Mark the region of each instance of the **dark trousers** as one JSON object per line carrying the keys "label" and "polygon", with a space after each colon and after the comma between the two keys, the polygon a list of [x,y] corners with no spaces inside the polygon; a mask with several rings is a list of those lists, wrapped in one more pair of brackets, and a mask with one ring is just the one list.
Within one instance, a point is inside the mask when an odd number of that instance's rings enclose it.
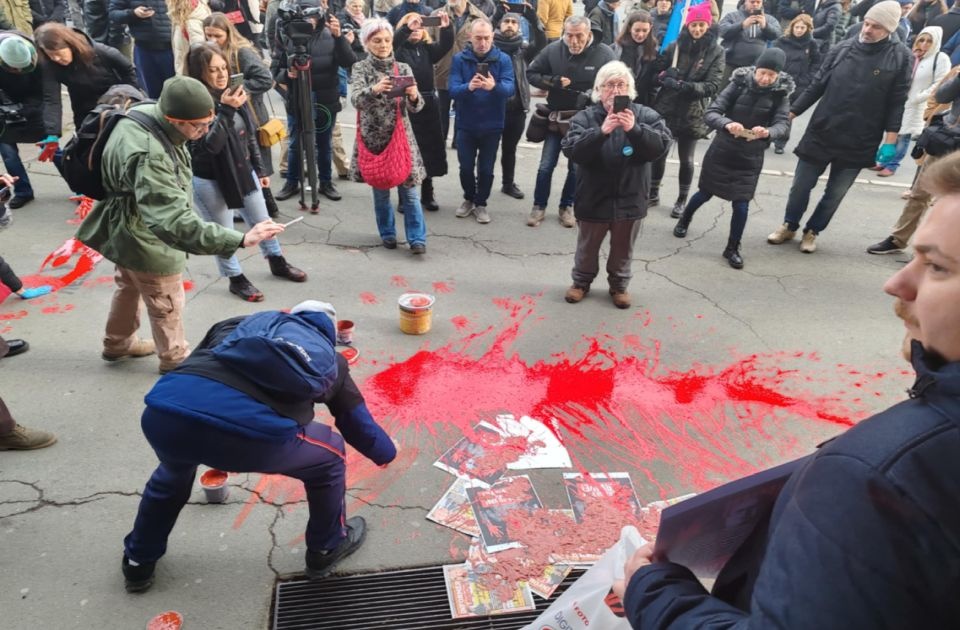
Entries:
{"label": "dark trousers", "polygon": [[[336,122],[336,112],[331,111],[330,106],[314,103],[313,108],[314,112],[316,156],[319,182],[332,182],[332,160],[333,156],[332,143],[333,128]],[[287,175],[287,182],[299,183],[301,173],[299,143],[300,139],[299,114],[292,113],[288,115],[289,142]]]}
{"label": "dark trousers", "polygon": [[860,172],[861,168],[838,168],[828,163],[818,164],[798,159],[793,182],[788,197],[784,220],[791,230],[797,231],[801,220],[808,207],[811,192],[817,183],[818,179],[829,166],[830,170],[825,190],[812,215],[803,229],[818,234],[827,227],[847,192]]}
{"label": "dark trousers", "polygon": [[441,133],[445,146],[450,124],[450,112],[452,100],[449,90],[441,89],[437,89],[437,100],[440,117]]}
{"label": "dark trousers", "polygon": [[572,272],[573,284],[579,286],[588,288],[599,272],[599,250],[609,231],[610,237],[610,248],[606,268],[609,288],[616,292],[625,292],[632,277],[631,264],[634,244],[642,221],[638,219],[607,222],[598,222],[578,221],[578,232],[574,266]]}
{"label": "dark trousers", "polygon": [[[679,186],[682,195],[685,195],[691,184],[694,173],[694,156],[697,139],[692,137],[682,136],[676,138],[676,144],[680,163],[679,170]],[[659,184],[664,177],[666,166],[667,155],[665,155],[653,163],[652,172],[652,179],[655,184]]]}
{"label": "dark trousers", "polygon": [[527,113],[521,109],[516,111],[507,111],[502,134],[501,152],[502,186],[508,186],[514,183],[517,146],[524,132]]}
{"label": "dark trousers", "polygon": [[[19,291],[23,286],[22,282],[10,266],[1,256],[0,259],[0,282],[9,288],[13,292]],[[1,353],[0,356],[4,356]]]}
{"label": "dark trousers", "polygon": [[160,95],[164,82],[175,74],[173,53],[172,49],[154,50],[134,45],[134,61],[141,86],[151,99],[158,99]]}
{"label": "dark trousers", "polygon": [[[5,435],[11,432],[15,429],[15,422],[11,414],[2,399],[0,397],[0,435]],[[9,352],[8,343],[0,336],[0,360]]]}
{"label": "dark trousers", "polygon": [[501,136],[501,131],[476,131],[457,129],[457,151],[459,163],[459,173],[464,199],[471,201],[477,206],[486,206],[492,187],[497,151],[499,147]]}
{"label": "dark trousers", "polygon": [[[561,147],[562,137],[559,133],[548,132],[544,141],[537,173],[534,194],[534,205],[543,208],[547,206],[551,190],[553,172],[558,164],[562,148]],[[576,164],[568,159],[568,166],[562,189],[559,203],[560,207],[568,207],[573,206],[576,189]]]}
{"label": "dark trousers", "polygon": [[[733,212],[731,217],[728,241],[738,243],[741,241],[747,220],[749,208],[749,200],[734,200],[732,203]],[[713,195],[698,190],[689,200],[684,211],[684,216],[691,220],[695,213],[700,207],[711,199]]]}
{"label": "dark trousers", "polygon": [[18,178],[14,185],[14,195],[18,197],[24,197],[29,198],[34,196],[34,192],[31,185],[27,172],[20,158],[18,149],[16,144],[0,143],[0,155],[7,171],[10,175]]}
{"label": "dark trousers", "polygon": [[147,408],[143,413],[141,424],[145,436],[161,461],[145,487],[133,529],[124,540],[125,551],[128,557],[138,562],[154,562],[166,553],[167,540],[181,510],[191,495],[198,465],[202,464],[225,471],[280,474],[301,480],[305,486],[309,510],[306,537],[307,548],[314,551],[336,548],[346,535],[344,523],[345,459],[343,438],[326,425],[314,422],[303,428],[295,438],[280,443],[250,438],[197,421]]}

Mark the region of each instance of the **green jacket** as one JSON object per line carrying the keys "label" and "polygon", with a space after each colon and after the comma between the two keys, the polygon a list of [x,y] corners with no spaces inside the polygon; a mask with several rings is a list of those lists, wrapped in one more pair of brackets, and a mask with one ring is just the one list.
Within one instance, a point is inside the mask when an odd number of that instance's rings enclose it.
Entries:
{"label": "green jacket", "polygon": [[179,165],[179,176],[166,150],[154,136],[132,120],[119,120],[107,141],[102,158],[102,175],[108,198],[97,202],[76,233],[78,239],[121,267],[134,271],[170,275],[183,272],[187,253],[202,255],[232,255],[242,243],[243,233],[202,220],[192,207],[193,200],[191,159],[183,136],[160,115],[154,103],[136,108],[156,118],[167,132],[176,149]]}

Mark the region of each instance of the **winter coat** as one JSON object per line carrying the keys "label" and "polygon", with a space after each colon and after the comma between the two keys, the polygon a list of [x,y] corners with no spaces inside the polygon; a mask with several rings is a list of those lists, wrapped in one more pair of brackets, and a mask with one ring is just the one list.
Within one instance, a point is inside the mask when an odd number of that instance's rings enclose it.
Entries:
{"label": "winter coat", "polygon": [[565,20],[573,15],[573,8],[571,0],[539,0],[537,7],[537,13],[543,23],[547,39],[552,40],[560,38],[563,32],[563,24]]}
{"label": "winter coat", "polygon": [[[514,95],[515,88],[512,61],[494,46],[482,59],[477,57],[472,47],[468,45],[462,52],[454,56],[449,82],[450,97],[456,102],[457,115],[455,128],[467,131],[482,132],[503,131],[507,100]],[[480,61],[488,64],[490,75],[495,81],[493,89],[489,91],[482,88],[470,91],[468,85],[477,72],[477,65]]]}
{"label": "winter coat", "polygon": [[615,11],[611,11],[602,0],[596,7],[592,9],[587,17],[591,23],[591,30],[595,32],[597,31],[601,32],[600,41],[608,46],[612,46],[615,42],[620,33],[619,25],[620,21]]}
{"label": "winter coat", "polygon": [[790,100],[795,100],[810,83],[821,62],[821,56],[818,42],[812,38],[812,34],[808,32],[802,38],[798,39],[788,34],[775,41],[774,46],[783,50],[786,58],[783,71],[787,73],[794,79],[796,86]]}
{"label": "winter coat", "polygon": [[[274,81],[272,76],[261,57],[257,49],[250,47],[238,48],[236,59],[227,60],[232,72],[243,73],[243,87],[249,98],[247,106],[252,114],[251,118],[256,130],[273,117],[268,110],[264,101],[264,97],[274,86]],[[272,169],[265,169],[263,173],[267,177],[272,173]]]}
{"label": "winter coat", "polygon": [[719,34],[722,39],[722,45],[725,51],[725,64],[734,67],[739,67],[753,65],[767,46],[767,42],[773,42],[781,36],[781,26],[774,16],[765,14],[766,26],[752,25],[745,30],[742,24],[749,16],[747,10],[739,9],[729,13],[722,18],[718,27]]}
{"label": "winter coat", "polygon": [[[624,600],[626,616],[635,630],[659,628],[842,628],[847,629],[954,628],[960,616],[960,600],[954,594],[960,570],[960,510],[956,509],[960,486],[960,363],[939,363],[925,354],[919,342],[913,342],[913,364],[918,375],[909,399],[863,421],[821,447],[789,479],[777,498],[768,525],[747,539],[753,554],[735,556],[718,576],[711,596],[687,568],[663,561],[640,568],[629,581]],[[729,570],[737,562],[742,570]]]}
{"label": "winter coat", "polygon": [[179,25],[171,24],[172,32],[172,46],[174,58],[174,63],[178,73],[182,74],[186,72],[186,57],[191,45],[206,42],[203,26],[204,19],[212,14],[211,8],[205,0],[198,0],[193,10],[189,15],[185,24]]}
{"label": "winter coat", "polygon": [[[603,222],[641,219],[646,216],[650,169],[648,165],[666,154],[672,141],[671,133],[660,116],[650,108],[636,104],[629,105],[636,118],[635,126],[628,132],[618,127],[609,136],[600,130],[608,111],[599,103],[593,103],[572,118],[569,131],[562,140],[563,153],[577,166],[574,212],[577,220]],[[632,150],[632,155],[624,155],[624,149],[628,144]]]}
{"label": "winter coat", "polygon": [[20,104],[22,108],[20,113],[26,120],[25,124],[3,126],[0,141],[5,144],[34,143],[43,139],[46,135],[43,116],[43,106],[44,96],[42,76],[42,67],[27,74],[15,74],[0,70],[0,90],[11,103]]}
{"label": "winter coat", "polygon": [[[215,12],[221,12],[227,15],[229,19],[236,16],[240,21],[235,22],[231,20],[234,26],[243,37],[256,44],[258,34],[264,30],[260,20],[260,2],[256,0],[209,0],[210,9]],[[203,3],[203,0],[196,0]]]}
{"label": "winter coat", "polygon": [[33,31],[32,18],[32,11],[28,0],[0,0],[0,6],[8,24],[3,26],[3,30],[16,30],[27,36],[32,36]]}
{"label": "winter coat", "polygon": [[[708,107],[704,116],[705,123],[717,132],[704,157],[699,179],[699,190],[729,201],[752,200],[763,165],[765,152],[772,141],[788,136],[790,127],[789,114],[789,97],[795,86],[791,75],[781,72],[772,86],[760,87],[754,79],[755,67],[745,67],[733,70],[731,81]],[[730,122],[738,122],[748,129],[758,126],[766,127],[771,135],[767,138],[749,141],[731,134],[725,128]]]}
{"label": "winter coat", "polygon": [[680,44],[676,77],[687,88],[679,91],[662,86],[655,99],[653,107],[663,116],[674,137],[704,138],[710,133],[703,120],[703,114],[710,101],[719,92],[724,70],[724,51],[717,42],[717,31],[712,26],[700,40],[693,40],[685,29],[678,41],[670,45],[660,58],[660,64],[665,67],[672,60],[674,47]]}
{"label": "winter coat", "polygon": [[941,47],[941,51],[950,57],[951,67],[960,64],[960,30],[954,36],[944,43]]}
{"label": "winter coat", "polygon": [[42,77],[44,93],[44,124],[48,134],[61,137],[62,116],[61,85],[66,87],[70,98],[75,126],[79,128],[84,117],[96,106],[99,99],[111,86],[118,84],[126,84],[139,87],[136,71],[130,60],[116,49],[94,42],[85,35],[94,50],[94,56],[90,66],[84,66],[76,56],[70,65],[64,67],[41,56]]}
{"label": "winter coat", "polygon": [[238,109],[219,102],[220,93],[213,96],[216,104],[216,115],[206,134],[198,140],[187,142],[192,158],[194,177],[215,181],[220,192],[229,208],[242,208],[244,197],[258,189],[254,176],[263,176],[263,168],[255,128],[246,107]]}
{"label": "winter coat", "polygon": [[918,0],[913,9],[908,15],[912,32],[919,32],[927,26],[934,25],[932,21],[945,13],[942,0]]}
{"label": "winter coat", "polygon": [[822,0],[813,16],[814,27],[813,36],[820,43],[821,49],[821,53],[825,53],[832,46],[836,39],[835,34],[837,24],[843,11],[840,0]]}
{"label": "winter coat", "polygon": [[153,117],[165,131],[173,144],[177,160],[177,170],[163,145],[150,132],[132,120],[119,120],[107,141],[102,158],[102,178],[108,197],[97,202],[76,233],[79,240],[119,266],[135,271],[165,275],[180,274],[185,266],[187,254],[231,256],[242,243],[243,233],[204,220],[194,211],[191,160],[184,137],[160,113],[156,104],[144,104],[136,108]]}
{"label": "winter coat", "polygon": [[485,14],[468,1],[466,2],[465,19],[462,25],[458,30],[456,12],[447,4],[442,10],[447,12],[454,32],[454,44],[444,57],[435,64],[434,80],[437,90],[447,90],[451,64],[454,55],[462,51],[470,39],[470,29],[474,20],[486,18]]}
{"label": "winter coat", "polygon": [[[334,113],[341,111],[338,68],[342,67],[349,70],[357,61],[350,44],[344,36],[334,37],[328,28],[320,24],[315,30],[307,44],[307,49],[311,57],[311,64],[310,68],[313,94],[315,102],[324,106]],[[283,44],[275,49],[272,67],[277,84],[289,86],[291,80],[287,74],[288,65],[286,35],[280,35]]]}
{"label": "winter coat", "polygon": [[530,26],[531,41],[524,41],[521,34],[508,39],[498,30],[494,35],[494,45],[502,52],[510,57],[513,68],[515,85],[514,93],[507,101],[507,111],[529,111],[530,103],[530,87],[527,75],[528,65],[546,45],[546,38],[542,25],[534,13]]}
{"label": "winter coat", "polygon": [[62,24],[66,24],[67,0],[29,0],[32,16],[32,24],[34,29],[48,22],[57,22]]}
{"label": "winter coat", "polygon": [[394,28],[400,20],[408,13],[418,13],[424,16],[430,15],[431,11],[423,2],[411,3],[404,1],[392,8],[386,17]]}
{"label": "winter coat", "polygon": [[853,40],[845,40],[832,47],[809,87],[791,104],[791,112],[800,115],[820,99],[795,153],[803,159],[818,164],[830,163],[843,168],[866,168],[874,165],[876,149],[886,131],[899,131],[905,103],[910,84],[911,53],[902,45],[887,38],[879,42],[866,44]]}
{"label": "winter coat", "polygon": [[[572,55],[566,43],[562,40],[550,43],[538,54],[528,68],[527,77],[532,86],[548,90],[546,103],[550,110],[557,111],[582,109],[587,106],[597,71],[608,62],[615,60],[616,56],[612,49],[601,42],[598,31],[592,31],[592,41],[579,55]],[[561,85],[560,77],[566,77],[572,81],[566,88]]]}
{"label": "winter coat", "polygon": [[627,43],[614,45],[614,50],[618,55],[620,60],[630,68],[634,76],[636,93],[635,103],[649,106],[652,104],[655,92],[655,84],[656,74],[660,69],[657,58],[642,60],[643,47],[634,43],[628,36]]}
{"label": "winter coat", "polygon": [[353,16],[345,11],[336,15],[341,23],[342,30],[352,30],[354,33],[354,40],[350,45],[358,61],[366,57],[367,54],[361,41],[360,34],[362,26]]}
{"label": "winter coat", "polygon": [[[122,24],[127,24],[137,46],[142,48],[154,50],[168,50],[172,48],[172,28],[165,0],[109,0],[109,19],[111,23]],[[137,17],[134,13],[134,8],[144,6],[156,11],[151,17],[142,19]]]}
{"label": "winter coat", "polygon": [[[409,114],[423,110],[425,100],[421,97],[413,104],[405,95],[395,98],[374,94],[372,88],[386,74],[402,76],[414,76],[408,64],[396,62],[393,57],[382,59],[370,55],[365,59],[355,64],[352,71],[350,85],[351,102],[358,112],[358,131],[367,149],[376,154],[381,153],[389,143],[397,123],[397,100],[400,99],[400,112],[411,154],[413,167],[409,176],[403,185],[408,187],[420,185],[426,174],[419,148],[410,123]],[[358,142],[354,142],[350,175],[353,181],[362,182],[358,159]]]}
{"label": "winter coat", "polygon": [[905,105],[899,134],[904,135],[915,135],[922,132],[924,125],[923,116],[927,100],[950,69],[950,59],[944,52],[939,52],[942,29],[935,26],[924,28],[920,34],[927,33],[932,37],[933,43],[924,56],[916,65]]}
{"label": "winter coat", "polygon": [[653,30],[656,35],[658,42],[662,42],[665,33],[668,28],[672,13],[672,11],[662,15],[654,10],[651,14],[654,24]]}
{"label": "winter coat", "polygon": [[935,93],[935,98],[938,103],[943,104],[951,103],[950,111],[944,116],[944,122],[948,125],[957,125],[960,120],[960,77],[955,77],[945,81],[938,86]]}
{"label": "winter coat", "polygon": [[952,39],[955,34],[960,31],[960,5],[956,5],[947,12],[931,20],[930,25],[935,26],[940,26],[943,30],[943,41],[946,42]]}
{"label": "winter coat", "polygon": [[816,0],[779,0],[778,4],[777,15],[781,21],[788,23],[802,13],[812,16],[815,11]]}
{"label": "winter coat", "polygon": [[83,0],[83,14],[84,24],[87,34],[95,41],[119,49],[128,43],[130,38],[125,24],[113,22],[109,19],[108,6],[108,0]]}

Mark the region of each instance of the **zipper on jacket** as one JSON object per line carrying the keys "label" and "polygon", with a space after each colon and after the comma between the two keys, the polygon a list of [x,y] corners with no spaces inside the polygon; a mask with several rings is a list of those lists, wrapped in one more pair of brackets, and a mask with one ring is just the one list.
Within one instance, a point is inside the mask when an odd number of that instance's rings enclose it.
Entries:
{"label": "zipper on jacket", "polygon": [[926,392],[929,389],[936,383],[936,379],[933,375],[925,374],[919,378],[912,387],[907,390],[907,394],[912,400],[923,396]]}

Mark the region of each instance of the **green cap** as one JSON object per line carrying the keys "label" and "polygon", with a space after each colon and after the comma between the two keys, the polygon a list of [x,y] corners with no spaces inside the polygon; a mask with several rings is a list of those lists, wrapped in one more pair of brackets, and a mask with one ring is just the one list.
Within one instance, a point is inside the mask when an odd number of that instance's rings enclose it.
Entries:
{"label": "green cap", "polygon": [[175,76],[165,81],[158,102],[159,110],[167,118],[175,121],[186,122],[206,120],[214,115],[214,102],[207,88],[198,80],[184,76]]}

